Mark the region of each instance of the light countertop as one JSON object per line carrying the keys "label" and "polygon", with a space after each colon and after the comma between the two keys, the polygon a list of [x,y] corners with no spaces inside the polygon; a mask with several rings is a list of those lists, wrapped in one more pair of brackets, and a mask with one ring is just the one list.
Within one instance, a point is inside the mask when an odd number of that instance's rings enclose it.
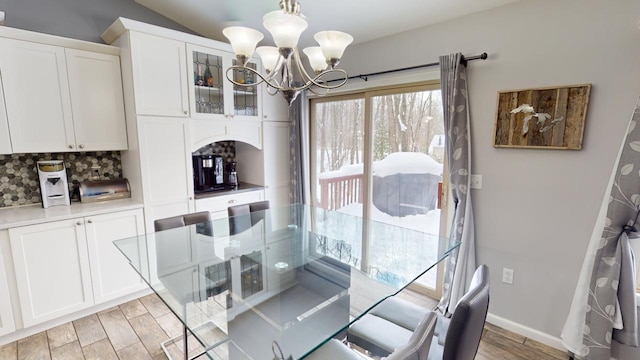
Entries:
{"label": "light countertop", "polygon": [[228,188],[195,194],[195,200],[213,197],[231,195],[236,193],[240,193],[250,191],[264,190],[263,186],[248,183],[240,182],[237,188],[234,189]]}
{"label": "light countertop", "polygon": [[130,199],[122,199],[109,201],[90,203],[86,203],[72,202],[70,206],[52,206],[47,209],[43,209],[40,203],[31,205],[0,208],[0,230],[9,228],[55,221],[101,214],[119,211],[138,209],[143,207],[143,203]]}

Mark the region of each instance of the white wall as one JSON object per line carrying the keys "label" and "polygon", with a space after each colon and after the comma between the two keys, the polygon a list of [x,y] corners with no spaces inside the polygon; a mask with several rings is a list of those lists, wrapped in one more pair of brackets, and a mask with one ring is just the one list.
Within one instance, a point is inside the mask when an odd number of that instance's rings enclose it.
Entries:
{"label": "white wall", "polygon": [[[559,337],[572,297],[589,238],[623,134],[640,91],[640,0],[526,0],[519,3],[358,45],[348,48],[341,66],[353,75],[438,61],[439,55],[457,52],[472,56],[487,51],[490,60],[470,62],[468,73],[472,120],[472,173],[483,174],[483,189],[472,191],[476,224],[478,263],[487,263],[491,271],[490,313],[555,337]],[[590,83],[592,87],[582,151],[497,149],[492,146],[497,91],[503,90]],[[503,267],[515,269],[515,284],[509,285],[500,282]]]}

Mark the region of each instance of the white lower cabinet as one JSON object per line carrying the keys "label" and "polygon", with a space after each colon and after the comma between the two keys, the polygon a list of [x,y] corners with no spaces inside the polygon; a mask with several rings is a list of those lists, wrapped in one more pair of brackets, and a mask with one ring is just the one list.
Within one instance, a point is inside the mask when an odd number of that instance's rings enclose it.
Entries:
{"label": "white lower cabinet", "polygon": [[143,233],[142,220],[142,210],[135,210],[12,228],[8,230],[13,258],[23,323],[27,327],[84,309],[143,287],[129,270],[129,265],[122,256],[117,257],[115,246],[110,242],[116,239],[133,236]]}
{"label": "white lower cabinet", "polygon": [[[265,195],[263,190],[256,190],[252,191],[249,191],[237,193],[233,193],[226,195],[222,195],[195,200],[195,211],[199,212],[202,211],[210,211],[213,220],[228,217],[228,213],[227,208],[232,206],[251,203],[261,201],[265,199]],[[229,233],[226,231],[225,235]]]}
{"label": "white lower cabinet", "polygon": [[[112,241],[144,234],[144,222],[142,210],[132,210],[130,211],[118,212],[85,218],[85,229],[86,233],[94,301],[97,304],[115,299],[146,287],[141,278],[129,264],[127,260],[119,250],[113,245]],[[146,259],[138,259],[139,262]]]}
{"label": "white lower cabinet", "polygon": [[0,336],[13,332],[15,330],[15,326],[9,293],[9,290],[5,265],[2,249],[0,247]]}
{"label": "white lower cabinet", "polygon": [[291,249],[291,241],[284,239],[285,240],[276,241],[266,244],[266,251],[267,275],[268,282],[267,283],[268,290],[276,293],[289,286],[295,282],[295,266],[281,271],[276,270],[276,263],[290,263],[293,256],[294,250]]}
{"label": "white lower cabinet", "polygon": [[92,306],[93,300],[90,278],[89,260],[87,254],[86,236],[84,229],[84,220],[80,218],[8,229],[13,256],[20,304],[24,326],[27,327]]}

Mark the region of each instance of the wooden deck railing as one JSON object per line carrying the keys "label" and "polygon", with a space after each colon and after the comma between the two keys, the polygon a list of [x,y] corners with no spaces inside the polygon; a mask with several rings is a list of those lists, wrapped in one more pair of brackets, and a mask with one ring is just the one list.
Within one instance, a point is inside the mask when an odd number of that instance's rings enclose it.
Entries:
{"label": "wooden deck railing", "polygon": [[320,207],[327,210],[335,210],[353,203],[362,203],[363,197],[362,174],[356,174],[352,175],[332,177],[320,179]]}

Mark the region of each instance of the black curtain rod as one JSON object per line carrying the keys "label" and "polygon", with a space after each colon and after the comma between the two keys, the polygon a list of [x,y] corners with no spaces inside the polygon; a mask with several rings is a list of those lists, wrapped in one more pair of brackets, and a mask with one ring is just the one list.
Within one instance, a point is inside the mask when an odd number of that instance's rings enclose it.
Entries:
{"label": "black curtain rod", "polygon": [[[405,71],[436,66],[437,66],[441,63],[437,62],[402,68],[371,73],[365,74],[356,75],[348,77],[347,79],[354,79],[358,78],[368,82],[368,76],[373,76]],[[485,60],[488,58],[488,54],[485,52],[479,55],[468,57],[462,56],[461,63],[465,64],[469,61],[476,60]],[[342,81],[342,79],[336,79],[327,81],[328,82]]]}

